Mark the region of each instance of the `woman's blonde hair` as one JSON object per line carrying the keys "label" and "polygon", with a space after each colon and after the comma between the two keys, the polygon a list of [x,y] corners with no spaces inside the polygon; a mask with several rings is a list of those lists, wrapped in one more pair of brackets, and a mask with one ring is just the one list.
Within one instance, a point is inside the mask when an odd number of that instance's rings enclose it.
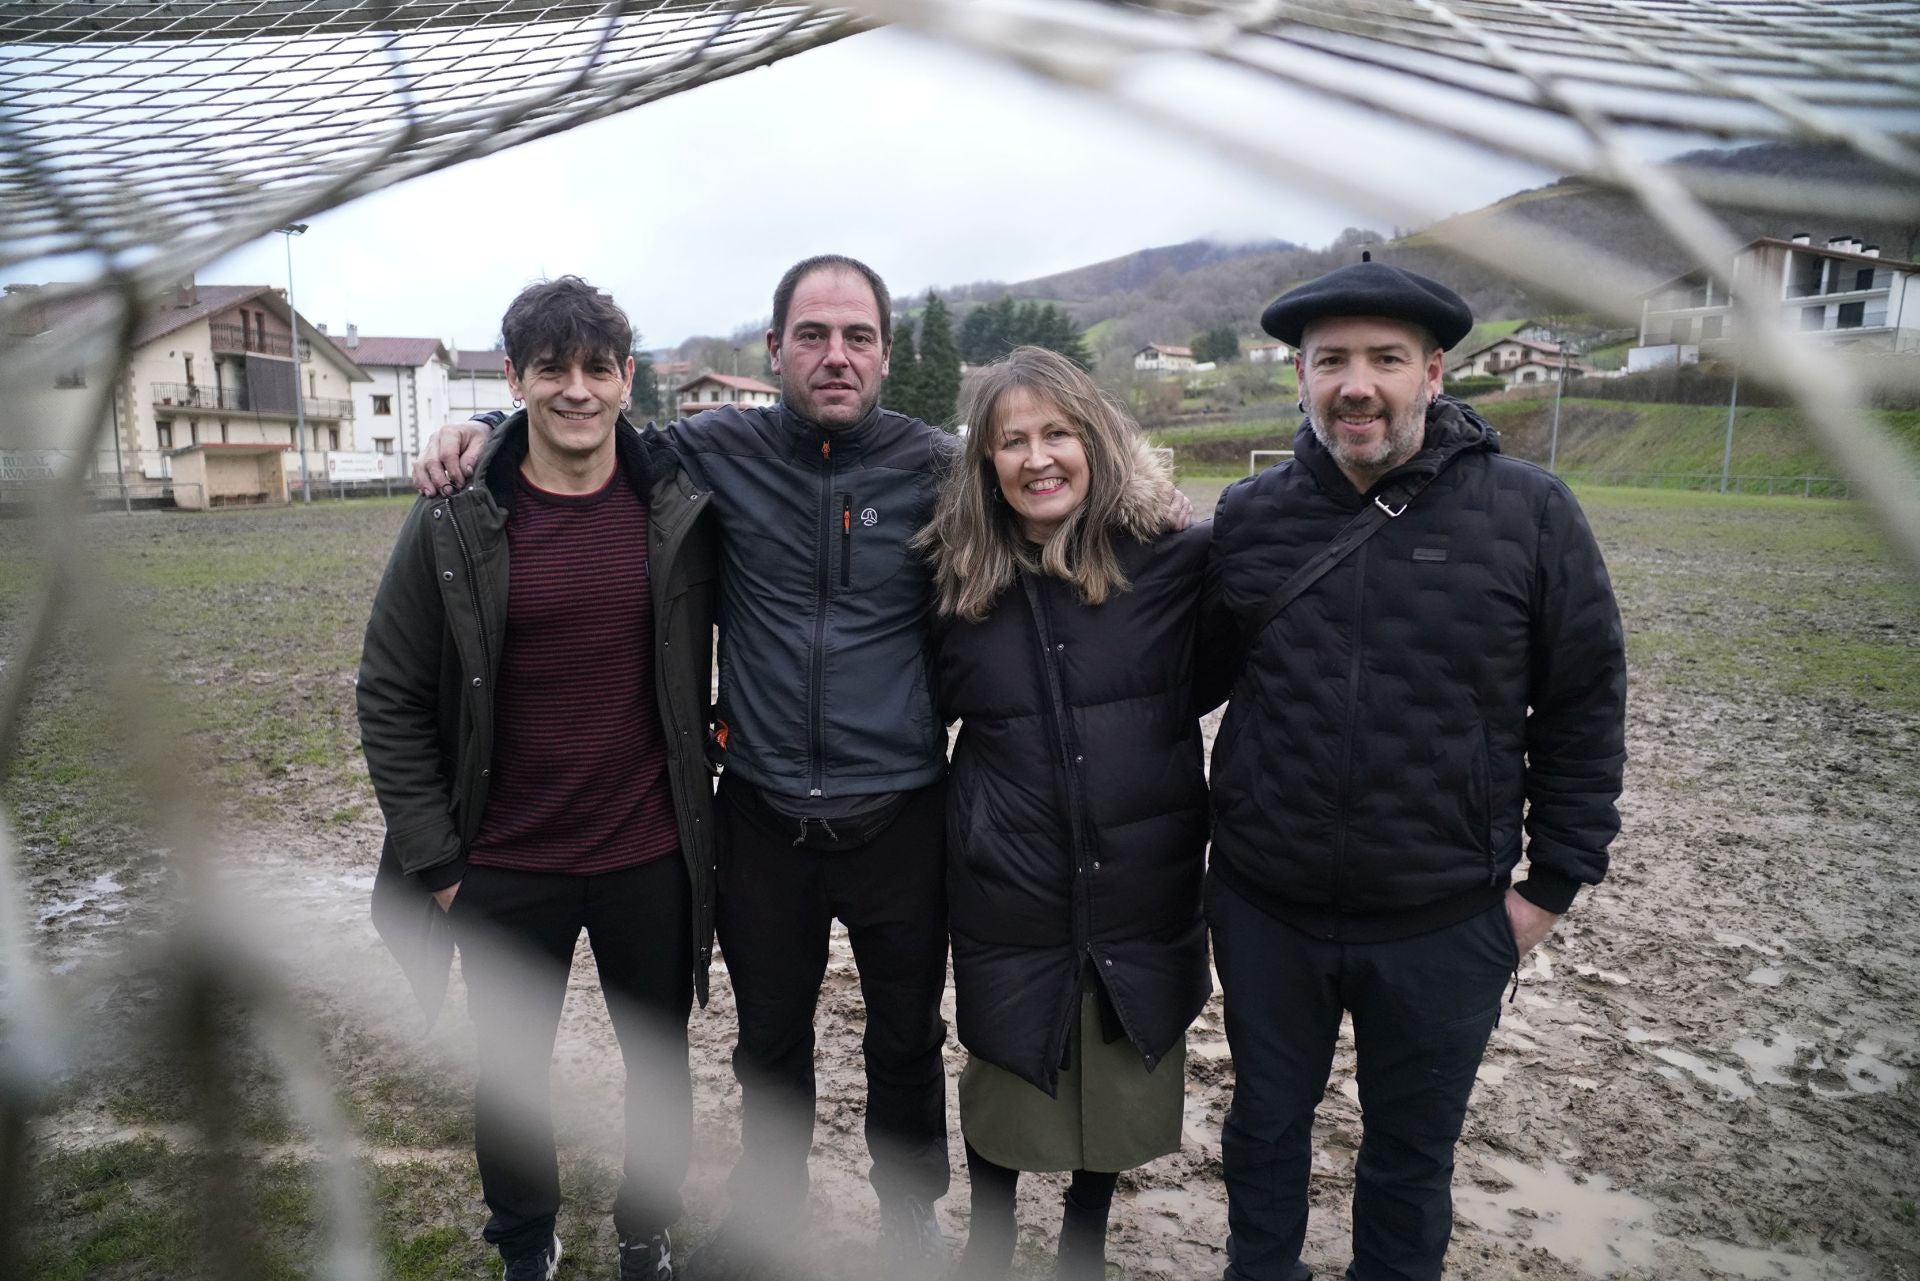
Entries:
{"label": "woman's blonde hair", "polygon": [[[1101,604],[1111,592],[1129,589],[1111,541],[1116,529],[1144,539],[1160,532],[1171,481],[1167,465],[1147,448],[1130,416],[1075,363],[1043,347],[1023,346],[977,373],[967,386],[962,412],[967,437],[943,483],[932,519],[913,541],[933,562],[937,613],[976,622],[984,618],[1021,569],[1072,581],[1087,604]],[[1018,514],[1003,499],[993,461],[1006,396],[1022,388],[1056,410],[1081,441],[1088,468],[1087,498],[1036,548],[1025,538]]]}

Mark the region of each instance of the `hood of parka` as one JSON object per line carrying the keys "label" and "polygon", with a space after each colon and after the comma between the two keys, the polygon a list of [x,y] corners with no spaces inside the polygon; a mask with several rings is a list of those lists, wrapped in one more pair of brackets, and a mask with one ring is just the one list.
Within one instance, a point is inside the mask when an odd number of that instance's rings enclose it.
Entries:
{"label": "hood of parka", "polygon": [[1418,474],[1437,474],[1460,455],[1476,452],[1500,453],[1499,432],[1464,402],[1443,393],[1433,398],[1428,407],[1424,442],[1420,451],[1403,464],[1382,476],[1363,494],[1355,489],[1307,420],[1303,420],[1294,439],[1294,455],[1309,470],[1327,493],[1336,496],[1352,495],[1352,504],[1359,507],[1367,497],[1399,479]]}

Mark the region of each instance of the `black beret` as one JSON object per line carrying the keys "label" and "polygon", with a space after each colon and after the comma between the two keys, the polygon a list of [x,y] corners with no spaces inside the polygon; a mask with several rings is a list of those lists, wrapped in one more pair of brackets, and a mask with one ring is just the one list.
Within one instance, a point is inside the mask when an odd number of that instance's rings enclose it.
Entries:
{"label": "black beret", "polygon": [[1270,335],[1299,348],[1305,327],[1314,320],[1337,316],[1377,316],[1421,325],[1431,332],[1444,350],[1453,348],[1473,327],[1472,311],[1458,294],[1432,279],[1382,263],[1367,261],[1340,268],[1292,289],[1268,305],[1261,318],[1262,328]]}

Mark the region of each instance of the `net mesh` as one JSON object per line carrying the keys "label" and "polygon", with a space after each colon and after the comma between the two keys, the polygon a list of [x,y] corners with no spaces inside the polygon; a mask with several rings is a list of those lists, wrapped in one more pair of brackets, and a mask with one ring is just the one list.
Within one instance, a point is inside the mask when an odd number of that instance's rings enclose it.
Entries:
{"label": "net mesh", "polygon": [[[1696,262],[1725,280],[1740,242],[1723,217],[1728,208],[1836,214],[1920,227],[1920,3],[1653,0],[1289,3],[1278,0],[866,0],[842,9],[700,3],[532,3],[527,0],[221,0],[215,3],[0,0],[0,267],[60,261],[64,328],[50,338],[0,339],[0,397],[37,389],[82,346],[124,366],[146,302],[166,283],[273,228],[400,181],[743,71],[881,23],[898,24],[1089,91],[1269,174],[1402,226],[1422,226],[1450,212],[1444,174],[1368,162],[1344,136],[1383,128],[1470,165],[1476,156],[1517,158],[1627,194]],[[151,827],[173,854],[188,915],[138,962],[189,992],[226,992],[258,1012],[257,1029],[290,1079],[310,1129],[343,1154],[346,1136],[304,1032],[287,1015],[291,979],[231,923],[246,917],[199,864],[218,805],[178,772],[166,729],[126,712],[114,732],[130,744]],[[1920,563],[1920,499],[1910,463],[1863,408],[1877,389],[1912,382],[1912,352],[1850,359],[1785,330],[1777,300],[1736,295],[1743,371],[1783,385],[1915,565]],[[82,1003],[56,1009],[35,972],[13,837],[0,820],[0,1274],[17,1275],[29,1119],[83,1051],[74,1037]],[[0,781],[12,772],[27,706],[64,626],[80,628],[108,661],[125,646],[125,616],[86,602],[112,599],[80,536],[87,478],[70,470],[42,494],[37,540],[44,556],[0,674]],[[1433,226],[1433,238],[1558,299],[1631,320],[1650,274],[1642,263],[1500,210]],[[1648,156],[1711,140],[1796,140],[1828,144],[1864,160],[1871,178],[1834,182],[1652,165]],[[342,1159],[329,1186],[336,1209],[329,1275],[372,1277],[351,1168]],[[104,447],[113,415],[106,378],[72,446],[88,455]],[[0,303],[5,334],[38,332],[13,314],[49,303],[45,292]],[[1316,107],[1315,138],[1289,123],[1305,101]],[[139,707],[138,678],[124,674],[123,708]],[[217,1064],[222,1041],[209,1034],[199,1051]]]}

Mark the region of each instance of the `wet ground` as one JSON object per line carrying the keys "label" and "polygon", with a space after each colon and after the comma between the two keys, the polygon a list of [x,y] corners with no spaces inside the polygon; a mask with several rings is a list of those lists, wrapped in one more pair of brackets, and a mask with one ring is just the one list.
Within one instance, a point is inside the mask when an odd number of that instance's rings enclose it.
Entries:
{"label": "wet ground", "polygon": [[[1603,1278],[1920,1279],[1920,705],[1920,606],[1903,577],[1854,537],[1771,542],[1810,508],[1740,508],[1742,528],[1605,496],[1588,501],[1619,584],[1633,646],[1630,770],[1613,870],[1530,960],[1485,1060],[1460,1154],[1450,1275],[1472,1280]],[[405,995],[364,919],[378,827],[360,778],[322,766],[271,779],[288,805],[234,822],[222,842],[250,923],[331,1017],[361,1029],[335,1070],[460,1077],[468,1046],[457,998],[432,1038],[418,1039]],[[1216,1277],[1225,1227],[1217,1137],[1233,1080],[1216,997],[1192,1030],[1183,1150],[1123,1178],[1109,1252],[1115,1278]],[[66,846],[35,838],[52,820],[28,818],[28,920],[46,968],[67,972],[122,947],[148,917],[143,898],[173,883],[170,856],[140,844],[137,825],[83,822]],[[842,939],[821,999],[814,1262],[827,1275],[866,1276],[875,1213],[862,1148],[861,1001]],[[618,1062],[583,942],[555,1071],[564,1143],[607,1155]],[[692,1022],[699,1121],[688,1203],[702,1218],[719,1210],[737,1135],[737,1095],[728,1066],[733,1014],[722,961],[711,1006]],[[1359,1123],[1350,1045],[1344,1043],[1318,1119],[1308,1258],[1320,1276],[1340,1274]],[[1062,1178],[1031,1175],[1022,1182],[1023,1277],[1048,1276]],[[80,1145],[125,1132],[80,1107],[55,1120]],[[287,681],[345,699],[351,692],[337,664]],[[940,1211],[950,1239],[962,1239],[968,1200],[961,1177]],[[471,1155],[452,1143],[427,1154],[463,1172]],[[41,790],[14,802],[40,814],[51,802]],[[363,576],[378,558],[355,557],[342,572]],[[948,1046],[950,1089],[963,1053]]]}

